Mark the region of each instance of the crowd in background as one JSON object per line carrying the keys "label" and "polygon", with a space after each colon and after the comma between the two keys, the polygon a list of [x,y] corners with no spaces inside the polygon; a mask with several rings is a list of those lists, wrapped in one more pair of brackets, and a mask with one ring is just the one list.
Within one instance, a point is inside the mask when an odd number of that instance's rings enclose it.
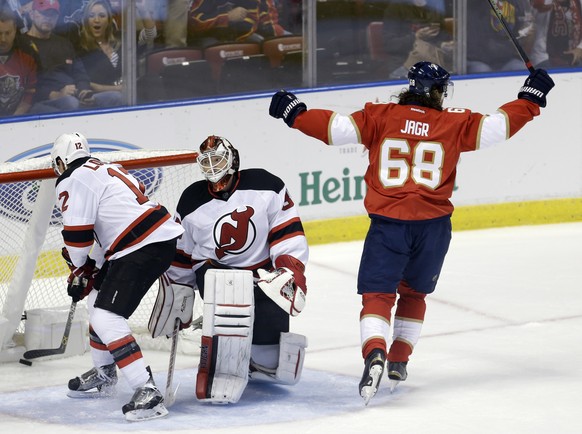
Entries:
{"label": "crowd in background", "polygon": [[[0,0],[0,116],[50,113],[92,108],[119,106],[124,104],[122,64],[124,50],[122,44],[122,0]],[[405,78],[408,68],[420,59],[434,61],[456,74],[453,56],[456,46],[453,29],[455,21],[453,0],[318,0],[317,5],[317,47],[325,55],[320,58],[345,69],[334,75],[348,81],[382,81]],[[164,49],[189,47],[202,50],[217,44],[247,42],[261,45],[268,39],[302,34],[302,1],[296,0],[135,0],[136,36],[138,75],[144,75],[143,59],[151,52]],[[549,68],[580,66],[582,59],[582,0],[499,0],[498,4],[509,26],[529,55],[535,66]],[[470,74],[523,69],[523,63],[488,4],[479,0],[467,0],[466,35],[466,72]],[[370,48],[368,29],[371,22],[381,22],[384,56],[380,62],[367,59]],[[351,69],[344,68],[351,62],[358,67]]]}

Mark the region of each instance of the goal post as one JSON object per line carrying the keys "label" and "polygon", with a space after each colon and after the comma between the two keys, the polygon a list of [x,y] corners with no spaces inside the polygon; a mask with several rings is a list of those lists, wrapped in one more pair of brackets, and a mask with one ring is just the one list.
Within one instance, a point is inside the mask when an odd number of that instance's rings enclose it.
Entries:
{"label": "goal post", "polygon": [[[68,305],[70,301],[65,288],[69,270],[61,256],[62,240],[62,218],[55,204],[55,186],[56,176],[51,166],[50,155],[16,162],[0,163],[0,353],[23,346],[26,311],[33,309],[49,309]],[[197,153],[189,150],[136,150],[128,151],[94,152],[90,155],[105,162],[120,164],[137,178],[146,187],[146,194],[152,201],[161,203],[173,214],[183,189],[202,177],[196,164]],[[147,324],[157,293],[157,282],[145,296],[140,305],[128,322],[136,336],[147,336]]]}

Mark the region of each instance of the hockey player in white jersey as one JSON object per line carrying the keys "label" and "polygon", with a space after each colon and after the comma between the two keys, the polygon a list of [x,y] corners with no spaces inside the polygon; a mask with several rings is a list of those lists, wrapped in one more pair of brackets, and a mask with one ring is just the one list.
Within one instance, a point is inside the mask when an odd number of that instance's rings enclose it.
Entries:
{"label": "hockey player in white jersey", "polygon": [[108,164],[91,157],[87,139],[80,133],[66,133],[58,137],[54,143],[51,154],[53,167],[58,177],[56,184],[57,205],[63,215],[63,254],[71,270],[68,291],[74,302],[86,297],[90,320],[90,345],[94,368],[68,382],[69,397],[105,396],[111,394],[117,381],[117,367],[121,370],[128,383],[135,391],[130,401],[121,408],[127,420],[135,421],[161,417],[168,413],[163,403],[163,396],[155,385],[151,373],[144,360],[127,322],[150,287],[168,268],[175,254],[177,238],[183,233],[182,227],[174,221],[164,207],[151,201],[144,193],[143,185],[119,165]]}
{"label": "hockey player in white jersey", "polygon": [[[176,217],[185,229],[185,234],[179,239],[176,258],[167,273],[172,283],[176,307],[185,305],[181,298],[185,288],[197,288],[204,301],[202,351],[197,378],[196,395],[199,400],[214,403],[234,403],[238,401],[249,379],[291,385],[299,382],[307,343],[305,336],[289,332],[290,316],[297,316],[304,307],[307,288],[304,272],[308,257],[308,246],[297,209],[281,179],[262,168],[239,170],[239,153],[224,137],[210,136],[201,144],[198,165],[206,179],[190,185],[182,194],[177,207]],[[171,333],[171,327],[164,329],[161,324],[173,324],[172,318],[181,316],[158,312],[158,329],[153,331],[154,336]]]}

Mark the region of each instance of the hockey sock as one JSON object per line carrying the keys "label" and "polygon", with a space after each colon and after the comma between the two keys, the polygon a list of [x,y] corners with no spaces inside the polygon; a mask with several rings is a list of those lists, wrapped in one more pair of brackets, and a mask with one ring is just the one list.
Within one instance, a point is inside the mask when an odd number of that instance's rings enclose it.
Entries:
{"label": "hockey sock", "polygon": [[113,356],[117,365],[120,369],[129,384],[134,390],[144,385],[149,379],[149,375],[139,346],[132,335],[128,335],[123,338],[113,342],[108,345],[109,350]]}
{"label": "hockey sock", "polygon": [[89,330],[89,334],[91,354],[93,362],[95,367],[99,367],[109,365],[114,362],[113,356],[112,356],[107,347],[101,340],[94,330],[90,324]]}
{"label": "hockey sock", "polygon": [[373,349],[378,348],[386,352],[386,343],[389,335],[391,311],[396,299],[396,294],[376,293],[366,293],[362,295],[362,309],[360,313],[360,328],[362,347],[362,354],[365,359]]}
{"label": "hockey sock", "polygon": [[388,360],[393,362],[402,361],[407,361],[419,339],[426,310],[425,294],[413,290],[406,282],[402,281],[399,286],[398,290],[399,296],[395,313],[393,341],[388,354]]}

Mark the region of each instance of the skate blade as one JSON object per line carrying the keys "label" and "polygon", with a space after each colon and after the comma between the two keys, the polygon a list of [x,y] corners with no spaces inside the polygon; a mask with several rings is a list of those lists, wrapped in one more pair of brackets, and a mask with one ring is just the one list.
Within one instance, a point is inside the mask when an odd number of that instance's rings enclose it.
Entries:
{"label": "skate blade", "polygon": [[363,386],[360,390],[360,394],[363,399],[366,406],[367,406],[372,397],[376,394],[383,372],[383,368],[381,365],[377,365],[370,368],[369,376],[372,380],[370,385]]}
{"label": "skate blade", "polygon": [[129,411],[125,414],[126,420],[130,422],[137,422],[154,419],[160,418],[165,416],[169,414],[169,413],[164,404],[161,403],[151,409],[140,409]]}
{"label": "skate blade", "polygon": [[95,389],[87,391],[80,391],[68,390],[67,395],[69,398],[78,399],[100,399],[109,398],[115,396],[117,391],[115,387],[111,387],[105,388],[105,387],[100,390]]}
{"label": "skate blade", "polygon": [[390,392],[393,393],[396,388],[401,381],[399,380],[397,380],[389,379],[389,384]]}

